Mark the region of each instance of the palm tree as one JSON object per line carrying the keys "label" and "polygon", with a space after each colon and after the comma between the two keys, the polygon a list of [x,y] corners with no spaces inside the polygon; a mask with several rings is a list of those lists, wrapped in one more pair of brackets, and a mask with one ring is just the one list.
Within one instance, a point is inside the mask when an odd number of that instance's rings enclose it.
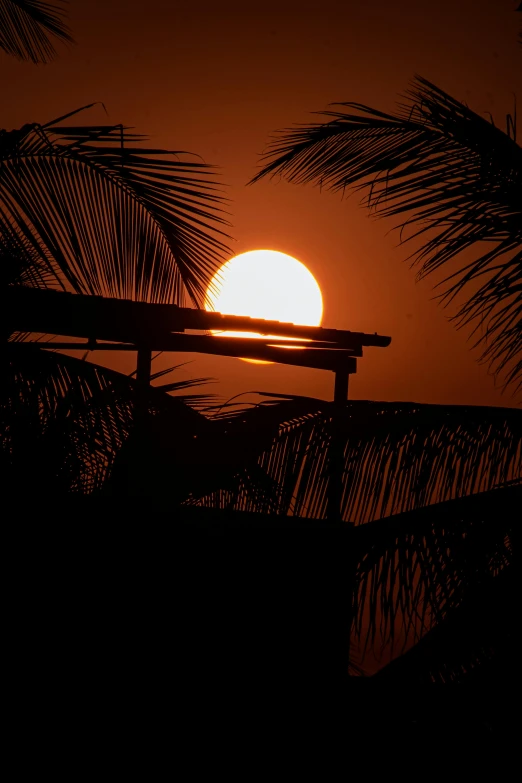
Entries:
{"label": "palm tree", "polygon": [[66,124],[78,112],[91,108],[92,104],[45,124],[29,124],[18,130],[0,131],[0,199],[3,206],[0,227],[4,249],[14,259],[11,272],[22,283],[80,293],[183,305],[188,300],[194,305],[202,302],[208,277],[213,274],[228,253],[222,228],[226,223],[222,196],[215,182],[215,173],[210,166],[184,153],[152,148],[142,144],[147,139],[120,125],[83,126]]}
{"label": "palm tree", "polygon": [[[475,593],[503,573],[512,561],[516,520],[510,511],[520,502],[522,467],[522,412],[512,409],[353,401],[341,410],[334,404],[309,398],[291,397],[264,401],[251,409],[221,414],[213,421],[223,429],[220,442],[225,462],[229,453],[240,451],[243,463],[227,481],[210,493],[192,490],[184,504],[223,509],[223,513],[254,512],[294,519],[328,520],[332,478],[332,442],[340,440],[343,489],[341,500],[341,528],[348,530],[346,546],[345,617],[339,621],[352,624],[350,663],[376,669],[422,640],[425,648],[444,618],[449,618],[467,602],[476,601]],[[446,662],[446,678],[461,679],[470,669],[466,659],[454,670]],[[468,639],[472,662],[491,657],[491,650],[474,649],[472,639]]]}
{"label": "palm tree", "polygon": [[64,7],[65,3],[60,0],[53,2],[49,2],[41,0],[0,0],[0,49],[22,60],[29,60],[34,64],[50,62],[57,55],[53,43],[53,38],[66,43],[73,41],[69,30],[64,21]]}
{"label": "palm tree", "polygon": [[[263,473],[264,505],[279,503],[279,512],[325,518],[332,472],[328,454],[341,429],[343,490],[342,519],[352,523],[352,579],[347,581],[347,594],[351,594],[351,644],[367,662],[373,657],[381,664],[414,646],[379,676],[381,684],[468,681],[472,672],[502,658],[512,643],[512,625],[496,634],[494,624],[484,628],[482,620],[506,615],[513,575],[515,528],[513,510],[521,506],[521,413],[515,410],[383,403],[351,402],[342,413],[316,400],[280,400],[240,415],[278,423],[271,443],[263,448],[255,467]],[[313,183],[333,192],[366,191],[366,204],[378,216],[399,217],[402,237],[417,244],[412,257],[421,277],[442,269],[442,303],[461,302],[454,318],[459,326],[467,326],[495,373],[517,392],[522,385],[522,331],[520,286],[522,265],[522,150],[517,142],[515,118],[508,117],[506,133],[425,79],[417,77],[395,115],[358,104],[342,103],[340,109],[326,112],[327,122],[280,131],[270,144],[253,183],[266,176],[283,177],[293,183]],[[187,501],[230,508],[259,508],[259,494],[252,498],[245,482],[247,465],[227,490]],[[460,622],[466,625],[466,639],[456,633]]]}
{"label": "palm tree", "polygon": [[[222,198],[206,176],[213,177],[211,168],[182,154],[144,147],[143,138],[120,126],[68,126],[63,123],[84,108],[45,124],[31,124],[12,131],[0,130],[0,285],[4,307],[9,308],[9,290],[16,285],[181,304],[201,302],[207,277],[213,274],[227,248],[220,240],[219,224],[224,222],[219,206]],[[4,311],[4,335],[8,341],[1,354],[7,380],[1,391],[2,468],[4,476],[14,493],[21,490],[29,475],[44,494],[71,492],[90,493],[100,487],[124,441],[135,431],[136,400],[142,393],[134,380],[57,353],[50,354],[23,343],[33,335],[14,332]],[[37,64],[49,62],[56,54],[52,39],[73,42],[64,20],[64,2],[47,3],[40,0],[0,0],[0,46],[6,53]],[[206,379],[163,385],[149,411],[167,410],[166,417],[194,420],[198,413],[185,409],[209,399],[209,395],[180,395],[172,405],[168,392],[179,392]]]}
{"label": "palm tree", "polygon": [[[422,77],[417,77],[396,114],[387,114],[359,104],[343,103],[347,110],[328,111],[329,122],[283,131],[272,141],[265,156],[263,169],[252,180],[279,175],[295,183],[314,183],[338,193],[353,188],[366,191],[366,205],[379,217],[398,216],[401,221],[401,240],[418,242],[411,260],[418,266],[418,278],[448,269],[439,286],[444,287],[440,297],[446,306],[458,298],[457,312],[453,317],[458,326],[467,326],[482,349],[481,356],[504,381],[518,390],[522,381],[522,340],[520,283],[522,231],[520,192],[522,180],[522,150],[514,138],[515,124],[509,121],[506,133]],[[450,263],[461,261],[456,271]]]}
{"label": "palm tree", "polygon": [[[100,487],[101,477],[109,473],[115,453],[132,428],[137,391],[135,380],[56,352],[45,352],[33,342],[50,338],[13,331],[9,316],[10,293],[21,287],[59,290],[82,296],[106,296],[179,305],[202,303],[207,282],[230,252],[226,246],[224,200],[216,184],[213,168],[183,153],[152,148],[144,144],[144,138],[119,125],[71,125],[72,113],[44,125],[32,124],[14,131],[0,131],[0,248],[4,343],[2,360],[8,383],[2,386],[2,423],[4,475],[10,475],[11,488],[20,487],[34,470],[47,494],[63,491],[90,492]],[[203,417],[182,403],[202,403],[202,395],[173,402],[168,392],[184,392],[188,384],[163,384],[163,391],[150,390],[157,402],[150,401],[151,411],[166,410],[167,417],[193,421]]]}

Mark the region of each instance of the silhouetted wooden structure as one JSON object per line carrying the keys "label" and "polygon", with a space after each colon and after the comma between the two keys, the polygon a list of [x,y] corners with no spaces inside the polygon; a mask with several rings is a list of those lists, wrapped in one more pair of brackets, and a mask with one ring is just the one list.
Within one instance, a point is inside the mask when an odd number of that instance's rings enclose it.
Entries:
{"label": "silhouetted wooden structure", "polygon": [[[289,725],[308,732],[314,742],[320,729],[342,732],[356,750],[371,725],[372,739],[390,708],[394,711],[391,732],[395,742],[430,740],[441,724],[460,748],[469,734],[469,747],[476,753],[476,725],[471,722],[473,704],[453,717],[469,697],[468,689],[449,705],[447,694],[399,675],[412,658],[422,656],[422,647],[375,678],[348,677],[353,574],[369,531],[341,521],[338,511],[343,474],[334,474],[327,521],[172,505],[168,497],[147,499],[72,495],[55,498],[50,508],[37,496],[16,499],[23,523],[5,525],[4,543],[8,556],[8,584],[16,585],[15,650],[10,670],[16,671],[17,706],[26,713],[26,704],[41,706],[40,724],[47,720],[51,702],[68,715],[72,701],[80,705],[88,723],[107,717],[112,735],[116,713],[120,722],[134,723],[139,715],[156,716],[160,727],[174,705],[181,724],[223,726],[224,704],[234,718],[224,728],[239,737],[265,732],[266,721],[287,733]],[[151,381],[151,351],[186,351],[252,358],[335,372],[334,401],[342,405],[347,399],[348,381],[365,346],[387,347],[390,337],[252,319],[169,306],[14,287],[4,292],[1,314],[6,335],[14,331],[44,333],[70,339],[37,344],[47,349],[137,351],[137,379],[144,389]],[[211,330],[258,332],[268,336],[264,339],[233,338],[191,333]],[[340,440],[331,444],[333,456],[342,457]],[[485,688],[473,697],[482,701]]]}
{"label": "silhouetted wooden structure", "polygon": [[[174,305],[154,304],[22,287],[12,287],[7,290],[2,308],[5,327],[8,331],[33,332],[86,340],[86,342],[56,341],[38,343],[42,348],[71,350],[138,351],[137,380],[144,384],[150,383],[151,365],[150,359],[152,351],[192,352],[253,359],[331,371],[335,373],[334,400],[342,404],[347,399],[349,376],[357,371],[357,358],[362,357],[364,346],[388,347],[391,337],[373,334],[299,325],[178,307]],[[263,334],[266,338],[230,337],[196,333],[209,331],[231,331]]]}
{"label": "silhouetted wooden structure", "polygon": [[[342,482],[340,442],[332,442],[332,479],[327,522],[253,514],[226,514],[206,509],[176,509],[174,513],[175,547],[153,547],[151,578],[160,571],[162,579],[170,579],[170,559],[176,551],[183,552],[183,563],[176,568],[179,592],[185,582],[192,582],[190,598],[178,604],[178,622],[186,638],[195,640],[179,656],[178,665],[197,683],[196,692],[216,690],[215,670],[208,668],[207,638],[233,639],[238,654],[230,660],[231,641],[211,651],[219,672],[218,683],[227,682],[226,690],[240,700],[243,679],[252,687],[251,668],[263,665],[247,698],[260,699],[265,691],[292,699],[302,691],[308,699],[315,690],[337,701],[343,695],[336,688],[348,672],[351,580],[353,568],[348,540],[352,527],[340,520]],[[4,291],[1,314],[5,335],[15,332],[52,335],[59,339],[37,342],[40,349],[123,351],[137,351],[137,383],[142,392],[151,384],[151,352],[192,352],[253,359],[331,371],[335,374],[334,402],[343,405],[347,400],[349,374],[355,374],[364,346],[388,347],[391,337],[220,314],[181,307],[11,286]],[[112,508],[110,497],[96,498],[60,498],[58,517],[74,517],[76,525],[83,512],[90,524],[102,514],[111,525],[122,513],[132,523],[125,536],[142,535],[141,523],[159,516],[149,498],[141,508],[135,499],[118,496]],[[146,611],[137,620],[147,631],[140,652],[153,643],[156,650],[171,650],[170,630],[162,636],[162,615],[167,616],[171,604],[158,597],[166,587],[158,584],[158,592],[150,596]],[[106,638],[123,661],[129,644],[134,617],[122,620],[114,633],[107,620]],[[147,425],[148,394],[139,394],[135,403],[139,426]],[[260,338],[216,336],[222,330],[266,335]],[[107,592],[112,593],[112,567],[107,570]],[[35,340],[28,339],[20,345],[34,346]],[[125,577],[127,590],[133,579]]]}

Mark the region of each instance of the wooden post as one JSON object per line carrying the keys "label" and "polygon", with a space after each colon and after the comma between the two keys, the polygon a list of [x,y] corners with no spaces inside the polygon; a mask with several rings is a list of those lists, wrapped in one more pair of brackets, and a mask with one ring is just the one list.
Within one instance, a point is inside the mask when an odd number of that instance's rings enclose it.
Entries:
{"label": "wooden post", "polygon": [[148,391],[150,386],[151,374],[151,352],[149,348],[139,347],[137,354],[137,365],[136,378],[137,384],[136,407],[136,424],[140,427],[144,427],[147,419],[148,407]]}
{"label": "wooden post", "polygon": [[330,446],[330,480],[327,516],[330,521],[341,521],[341,506],[343,486],[343,446],[337,421],[338,416],[347,401],[349,374],[346,368],[335,370],[334,401],[332,423],[332,436]]}
{"label": "wooden post", "polygon": [[339,640],[339,663],[341,667],[339,672],[341,688],[348,682],[348,670],[350,659],[350,641],[353,618],[353,599],[356,586],[354,582],[355,565],[352,561],[354,554],[352,550],[354,542],[350,522],[342,523],[342,500],[344,485],[343,477],[344,457],[342,422],[342,414],[348,399],[349,373],[347,368],[339,368],[335,371],[334,392],[334,404],[332,408],[332,431],[330,447],[330,479],[327,515],[329,521],[338,523],[340,527],[341,544],[340,549],[345,555],[335,559],[335,565],[340,569],[339,578],[339,587],[341,598],[339,605],[342,609],[339,622],[342,629]]}
{"label": "wooden post", "polygon": [[137,357],[137,369],[136,378],[140,387],[147,387],[150,385],[151,375],[151,351],[146,348],[138,348]]}
{"label": "wooden post", "polygon": [[347,370],[343,369],[339,369],[335,372],[334,393],[334,403],[339,404],[343,404],[347,402],[348,397],[349,375]]}

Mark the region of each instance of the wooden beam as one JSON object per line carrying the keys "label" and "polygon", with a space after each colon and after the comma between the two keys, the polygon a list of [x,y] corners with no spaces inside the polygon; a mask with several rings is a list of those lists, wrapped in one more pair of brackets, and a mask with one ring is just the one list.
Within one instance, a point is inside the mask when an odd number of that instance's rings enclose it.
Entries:
{"label": "wooden beam", "polygon": [[[190,352],[241,358],[247,358],[295,366],[334,371],[340,370],[348,374],[356,372],[356,352],[351,350],[308,347],[296,347],[287,342],[288,348],[281,345],[274,345],[260,339],[236,337],[225,337],[201,335],[174,334],[159,335],[146,346],[149,351],[177,352]],[[61,342],[37,343],[40,348],[66,350],[82,349],[87,350],[137,350],[136,346],[131,344],[110,344],[105,347],[103,343],[91,344]]]}
{"label": "wooden beam", "polygon": [[244,331],[284,337],[295,337],[335,343],[338,348],[358,350],[365,346],[385,347],[391,343],[391,337],[316,327],[238,316],[232,316],[176,306],[68,293],[49,290],[33,289],[22,286],[9,286],[1,292],[0,310],[2,327],[7,333],[15,331],[46,333],[81,338],[116,341],[150,345],[160,337],[165,337],[174,332],[182,332],[187,329],[196,330]]}

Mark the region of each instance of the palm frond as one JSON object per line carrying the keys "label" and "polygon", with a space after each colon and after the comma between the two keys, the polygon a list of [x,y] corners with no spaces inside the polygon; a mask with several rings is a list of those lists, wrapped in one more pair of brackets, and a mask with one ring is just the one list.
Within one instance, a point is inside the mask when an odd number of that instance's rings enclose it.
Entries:
{"label": "palm frond", "polygon": [[[173,506],[179,503],[186,505],[210,505],[204,501],[211,496],[214,500],[213,508],[233,510],[244,506],[229,501],[229,495],[242,497],[246,505],[253,504],[256,511],[271,514],[283,513],[278,485],[258,463],[259,452],[270,442],[270,434],[248,430],[239,422],[222,422],[205,417],[198,427],[193,422],[182,427],[180,423],[163,414],[148,420],[146,432],[137,432],[127,443],[119,458],[111,492],[127,495],[154,496],[162,495],[171,499]],[[205,415],[212,407],[205,400],[195,408]],[[173,400],[184,399],[181,395]]]}
{"label": "palm frond", "polygon": [[[356,569],[352,632],[365,651],[369,649],[380,658],[389,659],[423,638],[429,631],[450,619],[456,607],[469,607],[479,594],[488,594],[494,582],[513,561],[513,536],[522,497],[521,483],[407,512],[373,522],[354,531],[353,542],[359,560]],[[470,644],[467,655],[460,658],[461,666],[471,668],[488,652]],[[442,670],[438,675],[434,669],[431,675],[445,679]],[[445,676],[452,678],[450,666]]]}
{"label": "palm frond", "polygon": [[226,236],[220,228],[227,222],[222,207],[225,199],[213,179],[215,173],[212,167],[183,154],[145,146],[145,138],[120,126],[69,126],[64,124],[68,116],[44,125],[27,125],[18,131],[0,132],[0,235],[15,234],[20,244],[28,244],[42,266],[55,278],[55,285],[71,291],[146,301],[186,304],[186,299],[199,306],[202,302],[208,282],[230,252],[223,240]]}
{"label": "palm frond", "polygon": [[[216,399],[219,395],[209,394],[187,394],[183,393],[186,389],[208,384],[215,381],[215,379],[208,377],[193,378],[158,384],[154,382],[161,378],[174,372],[185,365],[186,363],[174,365],[152,373],[150,377],[151,384],[154,389],[169,394],[174,392],[177,400],[180,400],[194,408],[205,411],[212,410],[217,403]],[[132,378],[136,376],[137,370],[135,370],[126,377]],[[151,359],[153,360],[163,352],[161,352]]]}
{"label": "palm frond", "polygon": [[15,285],[22,285],[43,288],[52,288],[56,278],[48,265],[42,262],[38,250],[31,244],[29,240],[18,234],[7,224],[0,235],[0,286]]}
{"label": "palm frond", "polygon": [[[207,410],[215,404],[218,395],[210,393],[186,393],[187,389],[204,385],[215,381],[208,377],[197,377],[188,379],[173,381],[166,383],[152,385],[153,389],[162,393],[174,396],[176,400],[188,406],[205,414]],[[171,372],[178,367],[169,368],[168,372]],[[158,377],[158,372],[154,375]]]}
{"label": "palm frond", "polygon": [[[446,612],[443,620],[433,628],[413,647],[380,670],[375,676],[383,683],[417,687],[434,683],[466,683],[484,678],[493,666],[500,674],[506,663],[505,658],[515,651],[515,636],[514,619],[517,615],[515,575],[514,566],[508,566],[497,574],[485,578],[479,586],[467,590],[467,594],[457,607]],[[511,678],[513,668],[507,667],[506,678]]]}
{"label": "palm frond", "polygon": [[[104,489],[119,454],[130,436],[136,431],[136,382],[119,373],[61,354],[42,350],[36,346],[8,343],[2,348],[1,357],[3,381],[0,392],[0,434],[2,479],[8,491],[23,497],[28,485],[37,493],[58,497],[66,493],[92,494]],[[169,425],[173,438],[184,430],[189,438],[207,424],[206,419],[187,405],[191,395],[172,397],[152,387],[149,393],[149,414],[152,421],[160,418]],[[184,392],[190,382],[182,381],[179,389]]]}
{"label": "palm frond", "polygon": [[[269,400],[261,405],[234,412],[220,412],[211,423],[218,425],[216,442],[229,444],[222,453],[224,466],[214,476],[217,489],[206,493],[203,485],[191,488],[184,503],[212,508],[327,520],[332,482],[341,475],[341,518],[351,523],[346,554],[346,623],[352,623],[352,643],[358,650],[362,669],[371,668],[371,659],[385,661],[422,639],[487,580],[497,576],[512,560],[512,526],[517,522],[511,510],[519,508],[522,476],[522,411],[511,409],[351,401],[344,410],[320,400],[298,397]],[[332,458],[341,456],[341,469],[336,471]]]}
{"label": "palm frond", "polygon": [[53,43],[53,38],[68,43],[74,42],[64,21],[66,3],[56,0],[52,2],[45,2],[41,0],[0,0],[0,49],[22,60],[29,60],[36,64],[41,63],[47,63],[57,55]]}
{"label": "palm frond", "polygon": [[[521,301],[522,253],[522,149],[512,137],[428,81],[418,76],[396,114],[387,114],[357,103],[341,103],[342,110],[323,112],[331,120],[302,128],[282,130],[272,141],[262,159],[264,166],[251,182],[277,174],[294,183],[314,183],[335,192],[351,189],[367,191],[366,205],[378,216],[401,218],[401,241],[416,240],[420,246],[411,257],[422,278],[444,267],[442,302],[447,305],[461,295],[465,300],[454,316],[458,325],[467,327],[483,349],[482,358],[510,384],[518,388],[522,379],[522,338]],[[447,265],[457,258],[457,272]],[[405,228],[412,231],[403,237]]]}
{"label": "palm frond", "polygon": [[[522,410],[467,406],[443,406],[412,403],[352,401],[341,411],[325,401],[302,397],[266,401],[261,405],[231,414],[223,413],[217,419],[223,432],[235,444],[233,448],[240,454],[244,448],[279,492],[280,513],[318,519],[327,519],[333,479],[332,462],[340,454],[338,469],[342,485],[340,509],[342,519],[358,525],[386,516],[494,488],[522,475]],[[240,468],[236,474],[236,484],[204,498],[192,498],[191,503],[256,511],[258,502],[242,489]]]}

